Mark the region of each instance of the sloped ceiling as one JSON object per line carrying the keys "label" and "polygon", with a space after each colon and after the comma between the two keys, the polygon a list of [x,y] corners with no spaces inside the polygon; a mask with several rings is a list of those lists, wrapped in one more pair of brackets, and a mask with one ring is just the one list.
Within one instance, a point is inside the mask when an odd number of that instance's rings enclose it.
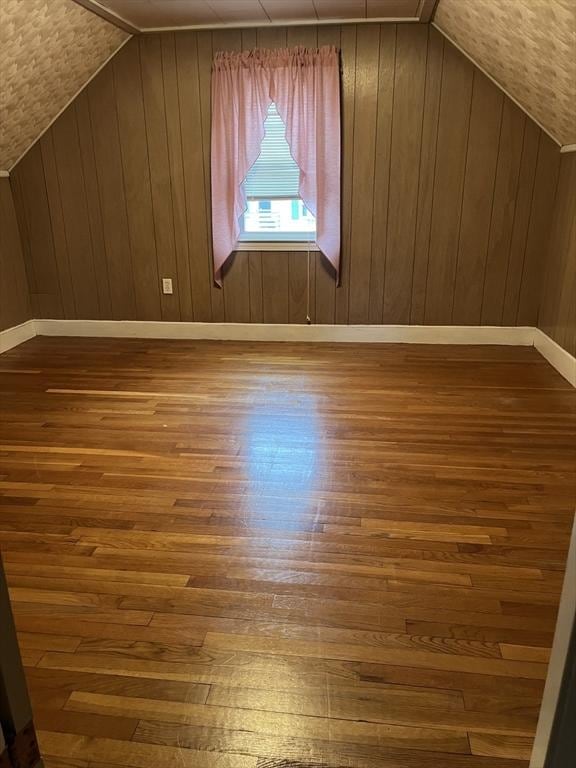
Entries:
{"label": "sloped ceiling", "polygon": [[128,34],[69,0],[0,0],[0,169],[9,170],[17,160],[40,135],[74,95],[125,40]]}
{"label": "sloped ceiling", "polygon": [[[0,170],[9,170],[73,97],[126,39],[129,34],[89,11],[73,0],[0,0]],[[576,0],[439,0],[434,23],[497,82],[562,145],[576,144]],[[212,9],[232,8],[235,12],[255,2],[268,9],[269,23],[283,9],[290,6],[293,19],[315,21],[303,12],[310,6],[318,19],[324,20],[324,14],[351,13],[354,7],[360,7],[365,18],[410,5],[433,8],[432,0],[341,0],[208,0],[201,1]],[[183,7],[188,11],[201,5],[197,0],[101,0],[113,10],[131,8],[152,9],[157,5],[165,10]],[[244,19],[236,16],[232,22],[238,23]]]}
{"label": "sloped ceiling", "polygon": [[439,0],[433,23],[448,36],[491,76],[562,145],[576,144],[576,0]]}

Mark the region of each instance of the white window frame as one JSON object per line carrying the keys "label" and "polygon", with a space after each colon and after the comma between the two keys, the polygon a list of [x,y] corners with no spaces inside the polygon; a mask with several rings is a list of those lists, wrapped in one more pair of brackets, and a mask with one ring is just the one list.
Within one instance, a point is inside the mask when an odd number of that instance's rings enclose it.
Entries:
{"label": "white window frame", "polygon": [[234,251],[239,252],[250,251],[274,252],[278,251],[287,252],[311,252],[320,250],[315,241],[295,241],[291,240],[273,241],[244,241],[238,240]]}
{"label": "white window frame", "polygon": [[[316,233],[308,233],[312,236],[308,239],[299,238],[292,240],[287,232],[286,239],[281,239],[267,240],[263,238],[254,239],[242,238],[242,234],[246,234],[243,230],[243,220],[244,214],[242,214],[241,220],[241,231],[239,239],[237,241],[237,246],[235,250],[240,251],[290,251],[297,252],[320,251],[315,241]],[[280,198],[268,198],[271,200]]]}
{"label": "white window frame", "polygon": [[[315,241],[317,231],[308,233],[304,232],[282,232],[267,241],[265,231],[260,237],[258,232],[244,232],[244,221],[245,211],[240,217],[239,222],[241,230],[236,245],[235,251],[318,251],[319,249]],[[282,197],[275,195],[268,196],[262,195],[248,197],[248,201],[303,200],[299,195]]]}

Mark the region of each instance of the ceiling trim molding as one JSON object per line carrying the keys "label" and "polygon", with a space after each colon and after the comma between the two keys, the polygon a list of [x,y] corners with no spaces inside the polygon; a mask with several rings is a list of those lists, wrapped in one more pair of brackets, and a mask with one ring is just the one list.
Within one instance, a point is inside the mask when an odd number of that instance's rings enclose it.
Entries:
{"label": "ceiling trim molding", "polygon": [[147,34],[163,32],[194,31],[221,29],[226,30],[252,28],[265,29],[279,27],[313,26],[373,24],[392,23],[417,23],[421,20],[416,16],[413,17],[393,17],[328,19],[310,19],[279,21],[257,22],[219,23],[213,24],[144,28],[139,31],[143,34]]}
{"label": "ceiling trim molding", "polygon": [[23,158],[30,150],[42,137],[50,128],[54,123],[76,98],[100,72],[122,48],[125,45],[133,38],[128,36],[107,58],[81,86],[75,92],[58,113],[52,118],[48,124],[20,155],[10,168],[9,173],[13,170]]}
{"label": "ceiling trim molding", "polygon": [[141,30],[135,26],[118,14],[103,6],[96,0],[72,0],[78,5],[100,17],[117,27],[133,35],[140,34]]}
{"label": "ceiling trim molding", "polygon": [[0,170],[0,178],[8,178],[10,174],[9,171],[4,170]]}
{"label": "ceiling trim molding", "polygon": [[138,27],[119,14],[102,5],[98,0],[72,0],[77,4],[127,32],[134,35],[138,34],[198,30],[231,29],[329,25],[363,24],[376,23],[429,23],[434,16],[439,0],[420,0],[416,15],[407,17],[342,18],[328,19],[300,19],[262,22],[254,21],[226,23],[221,21],[209,24],[196,24],[176,26]]}
{"label": "ceiling trim molding", "polygon": [[561,142],[535,117],[529,112],[527,108],[523,105],[494,77],[457,43],[454,39],[438,26],[436,22],[432,20],[431,24],[439,33],[455,47],[478,69],[490,80],[512,101],[559,147],[562,146]]}
{"label": "ceiling trim molding", "polygon": [[417,14],[421,23],[426,23],[431,22],[435,14],[436,10],[439,0],[421,0],[418,9]]}
{"label": "ceiling trim molding", "polygon": [[576,144],[568,144],[566,145],[562,145],[560,149],[560,153],[565,153],[576,152]]}

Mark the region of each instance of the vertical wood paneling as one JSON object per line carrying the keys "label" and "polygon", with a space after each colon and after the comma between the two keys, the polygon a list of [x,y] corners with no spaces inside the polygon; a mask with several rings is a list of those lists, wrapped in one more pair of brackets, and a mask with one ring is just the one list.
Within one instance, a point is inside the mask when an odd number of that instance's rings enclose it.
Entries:
{"label": "vertical wood paneling", "polygon": [[[152,206],[157,262],[159,278],[173,278],[173,287],[177,281],[177,273],[171,183],[165,110],[161,39],[160,35],[144,35],[139,39],[141,61],[146,135],[148,146],[148,152]],[[180,296],[177,284],[173,295],[160,295],[162,320],[180,320]]]}
{"label": "vertical wood paneling", "polygon": [[297,46],[303,46],[311,48],[315,48],[319,45],[334,44],[330,38],[325,42],[319,42],[319,27],[313,26],[296,26],[292,27],[288,27],[286,31],[286,43],[288,47]]}
{"label": "vertical wood paneling", "polygon": [[428,34],[425,25],[403,25],[398,27],[396,50],[397,65],[395,72],[387,234],[386,265],[384,288],[383,322],[395,324],[409,323],[410,318],[412,277],[414,262],[414,248],[418,193],[419,163],[422,133],[422,116],[426,68],[426,58]]}
{"label": "vertical wood paneling", "polygon": [[22,234],[27,233],[27,246],[23,253],[27,261],[26,268],[29,279],[31,306],[34,317],[43,317],[60,318],[64,317],[58,266],[56,261],[53,240],[51,215],[46,188],[46,183],[40,143],[36,143],[20,162],[11,175],[17,179],[20,193],[17,199],[21,207],[21,215],[26,222],[25,227],[20,230]]}
{"label": "vertical wood paneling", "polygon": [[427,285],[429,248],[436,162],[436,153],[444,48],[444,39],[440,33],[429,26],[424,104],[417,207],[411,305],[411,324],[422,324],[424,320]]}
{"label": "vertical wood paneling", "polygon": [[375,152],[379,57],[379,28],[366,25],[358,28],[357,35],[356,76],[354,114],[353,175],[352,182],[352,211],[350,265],[350,292],[349,323],[369,323],[370,273],[372,246],[372,230],[375,174],[374,161]]}
{"label": "vertical wood paneling", "polygon": [[96,273],[93,257],[90,227],[75,108],[69,107],[51,129],[57,173],[54,180],[59,186],[67,250],[67,259],[70,269],[76,314],[89,319],[96,319],[100,318]]}
{"label": "vertical wood paneling", "polygon": [[242,50],[251,50],[257,46],[257,33],[256,28],[244,28],[241,30]]}
{"label": "vertical wood paneling", "polygon": [[263,27],[259,27],[256,31],[256,47],[273,49],[286,47],[287,43],[287,29],[280,27],[271,27],[267,28]]}
{"label": "vertical wood paneling", "polygon": [[249,265],[248,269],[249,273],[250,311],[250,322],[257,323],[264,323],[263,290],[262,257],[262,252],[249,252]]}
{"label": "vertical wood paneling", "polygon": [[512,325],[516,323],[528,230],[532,205],[539,138],[541,132],[535,124],[527,119],[524,131],[520,173],[516,201],[512,234],[505,289],[503,315],[503,325]]}
{"label": "vertical wood paneling", "polygon": [[[342,50],[342,284],[336,288],[331,269],[321,255],[313,252],[310,306],[316,323],[535,323],[558,159],[556,148],[540,137],[542,132],[433,29],[422,25],[345,25],[166,33],[133,39],[95,79],[14,171],[13,186],[34,315],[49,316],[250,322],[304,322],[306,313],[306,254],[290,252],[238,253],[226,268],[223,291],[213,286],[210,221],[210,75],[213,51],[285,46],[335,44]],[[175,294],[163,297],[159,278],[173,277]]]}
{"label": "vertical wood paneling", "polygon": [[347,324],[349,320],[351,262],[352,228],[352,189],[354,152],[354,126],[357,38],[357,27],[352,25],[342,26],[341,38],[342,81],[341,94],[342,123],[341,127],[342,159],[341,171],[342,175],[341,220],[342,239],[341,244],[340,284],[336,289],[336,300],[335,323],[340,324]]}
{"label": "vertical wood paneling", "polygon": [[162,68],[164,88],[164,100],[168,150],[169,175],[171,184],[173,221],[177,276],[175,289],[179,298],[181,321],[193,321],[193,310],[186,205],[186,197],[182,151],[182,144],[180,120],[180,109],[175,47],[175,37],[173,33],[165,33],[160,36],[162,52]]}
{"label": "vertical wood paneling", "polygon": [[119,131],[131,248],[137,316],[143,319],[154,320],[161,319],[159,280],[154,227],[154,219],[152,215],[152,197],[150,181],[150,172],[142,87],[142,80],[138,39],[123,48],[114,59],[114,71]]}
{"label": "vertical wood paneling", "polygon": [[546,261],[547,266],[540,314],[538,324],[546,333],[571,354],[576,356],[576,168],[576,153],[561,155],[559,180],[555,200],[555,207]]}
{"label": "vertical wood paneling", "polygon": [[94,155],[94,148],[87,91],[82,91],[74,103],[78,127],[86,201],[88,212],[91,244],[96,278],[96,285],[101,318],[106,319],[112,317],[112,307],[110,293],[110,287],[98,188],[97,170]]}
{"label": "vertical wood paneling", "polygon": [[452,322],[458,325],[476,325],[480,323],[484,280],[488,245],[502,112],[503,93],[487,78],[476,69],[474,79],[467,156],[463,195],[462,213],[454,294]]}
{"label": "vertical wood paneling", "polygon": [[[199,91],[201,115],[200,127],[201,131],[204,185],[204,203],[206,230],[206,242],[205,255],[207,262],[207,270],[212,276],[213,268],[212,237],[211,230],[211,203],[210,154],[211,128],[211,70],[213,51],[213,32],[209,31],[198,32],[198,61]],[[216,286],[212,278],[210,284],[211,313],[213,322],[224,322],[224,295],[222,290]],[[241,42],[238,30],[225,30],[232,33],[231,38],[239,50]]]}
{"label": "vertical wood paneling", "polygon": [[533,326],[537,324],[539,303],[544,275],[545,257],[548,246],[558,175],[560,156],[557,145],[545,134],[541,131],[536,169],[535,182],[520,291],[518,314],[515,323],[521,326]]}
{"label": "vertical wood paneling", "polygon": [[29,293],[36,289],[35,278],[32,267],[32,261],[30,251],[30,243],[31,235],[28,228],[28,224],[25,212],[24,194],[22,181],[23,181],[21,170],[23,165],[19,164],[13,171],[10,177],[10,185],[18,227],[22,252],[27,278]]}
{"label": "vertical wood paneling", "polygon": [[246,323],[251,322],[250,313],[250,306],[251,300],[250,295],[249,252],[238,252],[233,254],[223,267],[223,283],[225,287],[225,322]]}
{"label": "vertical wood paneling", "polygon": [[336,275],[332,266],[325,257],[315,252],[314,256],[316,275],[315,292],[316,324],[335,324],[336,300]]}
{"label": "vertical wood paneling", "polygon": [[282,252],[262,252],[263,312],[263,323],[289,323],[289,301],[288,297],[289,265],[287,255]]}
{"label": "vertical wood paneling", "polygon": [[204,167],[198,65],[197,33],[188,31],[176,33],[176,52],[182,145],[182,155],[186,196],[185,207],[187,218],[190,272],[193,301],[194,320],[208,322],[212,320],[211,295],[213,276],[208,261],[206,211],[205,207],[206,191],[204,187]]}
{"label": "vertical wood paneling", "polygon": [[427,324],[450,324],[451,318],[462,201],[462,196],[467,148],[473,73],[473,66],[452,46],[445,47],[437,144],[437,154],[431,229],[425,320]]}
{"label": "vertical wood paneling", "polygon": [[397,29],[396,25],[381,27],[380,37],[376,127],[376,139],[374,165],[376,171],[374,181],[374,196],[372,226],[372,249],[370,273],[369,323],[381,323],[384,297],[384,280],[386,265],[387,233],[388,219],[393,109]]}
{"label": "vertical wood paneling", "polygon": [[20,236],[9,178],[0,178],[0,330],[12,327],[31,319],[28,285]]}
{"label": "vertical wood paneling", "polygon": [[502,319],[505,287],[514,218],[524,131],[526,116],[512,101],[504,99],[495,185],[492,203],[492,211],[490,232],[483,292],[483,300],[481,322],[488,325],[501,325]]}
{"label": "vertical wood paneling", "polygon": [[308,281],[307,268],[307,254],[302,252],[293,252],[288,254],[288,319],[290,323],[303,324],[306,322],[307,307],[307,285]]}
{"label": "vertical wood paneling", "polygon": [[63,312],[65,318],[73,318],[77,316],[71,270],[68,255],[68,251],[59,181],[53,141],[53,131],[51,130],[43,135],[39,142],[41,152],[44,180],[50,215],[50,225],[56,270],[55,280],[59,285]]}
{"label": "vertical wood paneling", "polygon": [[117,119],[115,94],[112,67],[108,66],[94,79],[87,89],[94,143],[94,150],[100,196],[100,205],[107,259],[113,319],[135,319],[137,315],[134,294],[133,267],[129,236]]}
{"label": "vertical wood paneling", "polygon": [[309,256],[309,275],[308,271],[308,254],[304,252],[294,252],[289,254],[288,265],[289,275],[288,279],[289,289],[289,323],[305,324],[308,310],[311,320],[315,323],[316,269],[315,253],[311,252]]}

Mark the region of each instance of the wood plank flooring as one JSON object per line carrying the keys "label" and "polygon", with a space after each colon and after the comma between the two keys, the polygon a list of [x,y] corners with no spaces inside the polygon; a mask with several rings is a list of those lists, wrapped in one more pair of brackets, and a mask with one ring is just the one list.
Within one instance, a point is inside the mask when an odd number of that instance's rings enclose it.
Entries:
{"label": "wood plank flooring", "polygon": [[576,392],[530,348],[269,344],[37,338],[0,358],[0,540],[46,768],[193,768],[521,768],[527,766],[548,660],[576,496]]}

